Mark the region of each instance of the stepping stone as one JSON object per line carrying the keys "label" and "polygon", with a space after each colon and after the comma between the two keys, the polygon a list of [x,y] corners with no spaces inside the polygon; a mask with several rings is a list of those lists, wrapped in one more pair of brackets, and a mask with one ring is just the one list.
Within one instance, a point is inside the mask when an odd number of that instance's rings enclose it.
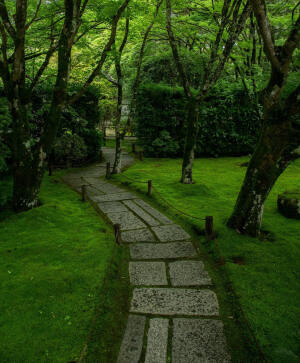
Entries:
{"label": "stepping stone", "polygon": [[[93,187],[99,189],[97,190],[101,191],[100,188],[104,183],[104,181],[98,177],[96,178],[85,178],[84,182],[82,183],[86,184],[90,184]],[[101,193],[102,195],[102,192]]]}
{"label": "stepping stone", "polygon": [[136,197],[136,196],[129,192],[123,192],[125,193],[121,193],[102,195],[98,197],[97,197],[96,201],[98,202],[113,201],[119,201],[131,199],[135,199]]}
{"label": "stepping stone", "polygon": [[150,320],[150,326],[148,331],[147,348],[146,354],[145,363],[166,363],[167,356],[168,338],[168,334],[169,320],[160,318],[154,318]]}
{"label": "stepping stone", "polygon": [[129,315],[126,329],[124,337],[121,346],[118,358],[117,363],[138,363],[141,355],[145,327],[146,317],[142,316],[133,315]]}
{"label": "stepping stone", "polygon": [[101,195],[105,194],[102,191],[98,190],[98,188],[97,187],[87,186],[86,187],[86,192],[89,197],[92,197]]}
{"label": "stepping stone", "polygon": [[104,183],[98,186],[99,191],[100,189],[103,193],[107,194],[111,194],[122,193],[124,192],[124,190],[113,185],[108,183]]}
{"label": "stepping stone", "polygon": [[171,225],[170,225],[154,227],[152,229],[160,241],[165,242],[175,241],[184,240],[190,239],[190,238],[189,234],[184,231],[180,226],[173,224]]}
{"label": "stepping stone", "polygon": [[101,211],[105,213],[112,212],[127,212],[128,210],[125,205],[118,201],[113,201],[111,202],[105,202],[99,203],[97,204]]}
{"label": "stepping stone", "polygon": [[124,201],[123,203],[134,212],[141,218],[149,225],[152,226],[156,226],[160,225],[160,223],[152,217],[141,208],[135,204],[132,200],[127,200],[129,201]]}
{"label": "stepping stone", "polygon": [[155,237],[154,236],[149,229],[137,229],[139,230],[134,230],[122,232],[121,234],[121,238],[123,242],[151,242],[155,241]]}
{"label": "stepping stone", "polygon": [[116,212],[108,213],[106,214],[113,224],[120,224],[121,228],[121,230],[129,230],[134,229],[145,228],[146,226],[142,221],[131,212],[127,211],[128,212]]}
{"label": "stepping stone", "polygon": [[132,297],[130,312],[147,314],[170,315],[209,316],[217,316],[219,309],[217,298],[214,292],[210,290],[187,289],[175,288],[135,288],[133,292],[133,299]]}
{"label": "stepping stone", "polygon": [[163,224],[173,224],[173,222],[165,216],[148,204],[142,200],[140,199],[135,199],[134,202],[140,206],[155,218],[161,222]]}
{"label": "stepping stone", "polygon": [[187,258],[196,257],[197,253],[192,243],[190,242],[175,242],[171,243],[160,244],[156,243],[140,243],[136,245],[130,245],[130,252],[132,259],[164,259],[183,258]]}
{"label": "stepping stone", "polygon": [[173,321],[172,357],[172,363],[205,363],[209,362],[220,363],[230,362],[230,356],[226,349],[226,342],[223,330],[223,323],[217,320],[197,319],[174,318]]}
{"label": "stepping stone", "polygon": [[205,269],[203,262],[199,261],[177,261],[169,263],[169,270],[171,282],[172,286],[178,286],[211,285],[211,279]]}
{"label": "stepping stone", "polygon": [[166,267],[164,262],[129,262],[129,270],[130,280],[131,284],[136,285],[167,285]]}

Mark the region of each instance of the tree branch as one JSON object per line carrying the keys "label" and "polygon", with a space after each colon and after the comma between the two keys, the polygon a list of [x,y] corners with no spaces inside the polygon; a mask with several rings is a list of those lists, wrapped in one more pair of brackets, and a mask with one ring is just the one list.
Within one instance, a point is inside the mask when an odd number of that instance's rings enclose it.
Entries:
{"label": "tree branch", "polygon": [[190,98],[192,95],[190,87],[189,81],[186,74],[185,73],[176,44],[175,37],[172,28],[172,24],[171,17],[172,15],[171,0],[166,0],[166,13],[167,29],[169,40],[173,55],[176,66],[182,82],[186,97]]}
{"label": "tree branch", "polygon": [[30,29],[29,28],[37,18],[39,11],[41,6],[42,0],[39,0],[39,2],[36,9],[35,13],[31,21],[27,24],[26,25],[26,30]]}
{"label": "tree branch", "polygon": [[107,57],[108,52],[110,51],[112,46],[115,42],[117,27],[119,20],[122,14],[128,5],[130,1],[131,0],[125,0],[121,6],[118,10],[117,14],[113,17],[113,19],[110,37],[105,46],[100,59],[97,65],[94,69],[89,77],[83,86],[80,91],[79,91],[70,99],[69,104],[72,104],[78,100],[84,93],[89,86],[93,81],[100,73]]}

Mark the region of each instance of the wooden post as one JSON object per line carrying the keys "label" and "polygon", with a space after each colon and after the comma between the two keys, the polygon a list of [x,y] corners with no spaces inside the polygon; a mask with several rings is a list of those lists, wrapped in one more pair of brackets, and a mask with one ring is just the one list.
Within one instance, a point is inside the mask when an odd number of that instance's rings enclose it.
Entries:
{"label": "wooden post", "polygon": [[143,151],[140,151],[139,154],[139,160],[142,161],[143,161]]}
{"label": "wooden post", "polygon": [[152,194],[152,180],[148,180],[148,196],[151,196]]}
{"label": "wooden post", "polygon": [[111,175],[111,171],[110,162],[107,162],[106,165],[106,179],[110,179]]}
{"label": "wooden post", "polygon": [[118,244],[120,244],[121,238],[121,228],[120,224],[114,224],[114,230],[115,238],[115,242]]}
{"label": "wooden post", "polygon": [[206,238],[207,240],[211,240],[215,238],[215,234],[213,228],[213,217],[211,216],[207,216],[205,219],[205,232]]}
{"label": "wooden post", "polygon": [[99,160],[101,164],[103,161],[103,151],[101,148],[100,153],[100,160]]}
{"label": "wooden post", "polygon": [[82,185],[81,189],[82,195],[82,202],[85,202],[86,200],[86,185]]}
{"label": "wooden post", "polygon": [[134,153],[136,153],[136,146],[134,142],[132,145],[132,153],[136,154]]}

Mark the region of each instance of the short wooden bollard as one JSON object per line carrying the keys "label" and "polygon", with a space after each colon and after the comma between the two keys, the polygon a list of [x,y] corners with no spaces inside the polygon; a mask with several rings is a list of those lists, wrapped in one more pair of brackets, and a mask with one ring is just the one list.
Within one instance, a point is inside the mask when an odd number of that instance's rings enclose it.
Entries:
{"label": "short wooden bollard", "polygon": [[135,155],[136,151],[136,146],[133,142],[132,147],[132,153],[134,153]]}
{"label": "short wooden bollard", "polygon": [[111,177],[111,171],[110,162],[107,162],[106,165],[106,179],[110,179]]}
{"label": "short wooden bollard", "polygon": [[114,224],[114,230],[115,238],[115,242],[118,244],[120,244],[121,238],[121,225],[119,224]]}
{"label": "short wooden bollard", "polygon": [[215,234],[213,228],[213,217],[211,216],[207,216],[205,219],[205,232],[206,238],[207,240],[211,240],[215,238]]}
{"label": "short wooden bollard", "polygon": [[82,185],[81,187],[82,201],[83,202],[87,201],[86,200],[86,185]]}
{"label": "short wooden bollard", "polygon": [[144,157],[143,159],[143,151],[140,151],[139,154],[139,160],[142,161],[143,161]]}
{"label": "short wooden bollard", "polygon": [[148,180],[148,194],[147,192],[148,196],[150,196],[152,195],[152,180]]}
{"label": "short wooden bollard", "polygon": [[99,160],[101,164],[103,161],[103,150],[100,150],[100,153]]}

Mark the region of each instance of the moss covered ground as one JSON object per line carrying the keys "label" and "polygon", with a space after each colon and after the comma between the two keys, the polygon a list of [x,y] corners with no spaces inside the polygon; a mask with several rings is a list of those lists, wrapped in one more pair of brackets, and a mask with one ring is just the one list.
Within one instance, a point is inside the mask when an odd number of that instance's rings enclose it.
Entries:
{"label": "moss covered ground", "polygon": [[[139,192],[142,197],[171,216],[191,232],[198,244],[200,252],[206,260],[207,265],[215,279],[228,339],[231,343],[234,361],[261,361],[265,358],[272,362],[299,362],[300,358],[299,338],[300,294],[300,220],[287,219],[277,212],[277,195],[285,191],[298,189],[300,184],[300,160],[292,164],[280,178],[274,187],[265,206],[262,229],[265,231],[260,239],[243,236],[226,227],[225,223],[233,209],[246,169],[242,164],[248,161],[247,157],[229,158],[203,158],[195,160],[194,177],[196,183],[192,185],[183,185],[179,183],[181,167],[181,160],[167,159],[146,159],[142,162],[138,161],[122,175],[115,176],[113,180]],[[204,229],[204,221],[188,217],[170,207],[169,203],[177,209],[202,219],[206,216],[213,216],[218,237],[215,241],[206,242],[200,231]],[[146,181],[151,178],[154,188],[152,199],[146,196],[147,185],[134,182],[128,178]],[[249,328],[239,309],[240,305],[249,323]],[[239,324],[241,328],[237,330],[232,320]],[[221,262],[224,257],[225,265]],[[245,342],[244,346],[239,337]],[[263,352],[263,357],[260,352],[261,348]]]}
{"label": "moss covered ground", "polygon": [[[78,360],[93,327],[84,361],[89,362],[110,362],[115,359],[126,319],[128,297],[127,250],[119,248],[114,249],[114,240],[112,231],[89,204],[80,202],[80,196],[60,181],[60,173],[56,173],[53,177],[45,177],[40,195],[42,206],[27,212],[15,215],[8,209],[0,214],[0,279],[1,283],[0,304],[0,362],[10,363],[21,362],[69,362]],[[97,314],[97,307],[101,300],[101,306]],[[104,287],[105,275],[107,285]]]}

